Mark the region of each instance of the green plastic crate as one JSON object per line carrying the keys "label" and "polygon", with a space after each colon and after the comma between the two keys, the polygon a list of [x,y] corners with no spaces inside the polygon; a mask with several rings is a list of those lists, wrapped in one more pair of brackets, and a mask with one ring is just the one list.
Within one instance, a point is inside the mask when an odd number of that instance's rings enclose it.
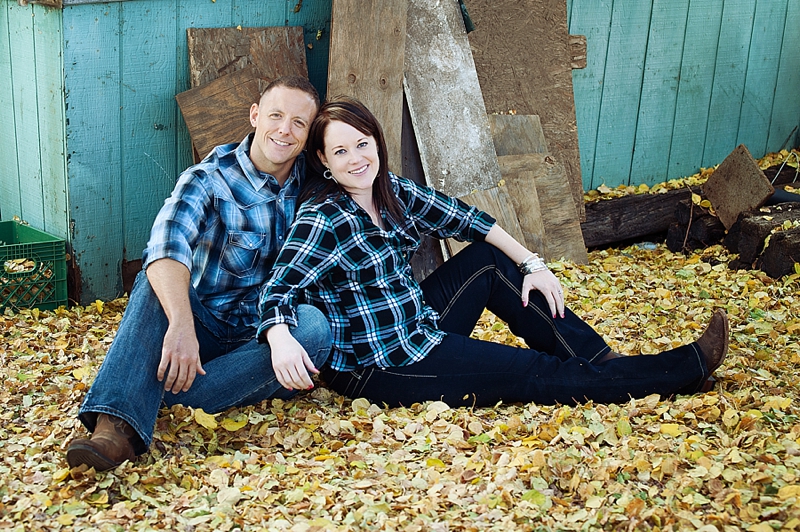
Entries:
{"label": "green plastic crate", "polygon": [[7,307],[17,310],[24,308],[38,308],[42,310],[52,310],[67,304],[66,259],[65,244],[64,240],[15,221],[0,222],[0,312]]}

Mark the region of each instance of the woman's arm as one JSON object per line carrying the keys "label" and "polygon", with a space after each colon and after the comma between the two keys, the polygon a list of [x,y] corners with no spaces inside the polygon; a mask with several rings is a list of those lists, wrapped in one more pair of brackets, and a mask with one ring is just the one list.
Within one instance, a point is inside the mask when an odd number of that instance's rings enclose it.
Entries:
{"label": "woman's arm", "polygon": [[[545,297],[548,303],[553,317],[559,316],[564,317],[564,302],[563,293],[560,282],[549,269],[545,268],[524,276],[521,296],[523,306],[527,306],[529,293],[533,289],[539,290]],[[516,264],[521,264],[529,258],[534,255],[498,225],[494,224],[484,240],[495,246],[510,258]]]}

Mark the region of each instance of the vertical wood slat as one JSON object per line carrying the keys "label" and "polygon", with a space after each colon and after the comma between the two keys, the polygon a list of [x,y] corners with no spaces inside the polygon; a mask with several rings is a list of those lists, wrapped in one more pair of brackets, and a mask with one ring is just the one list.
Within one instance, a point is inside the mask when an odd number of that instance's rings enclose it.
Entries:
{"label": "vertical wood slat", "polygon": [[65,157],[66,142],[64,128],[64,108],[63,104],[64,84],[62,53],[62,19],[60,10],[43,8],[39,6],[34,6],[36,31],[34,37],[34,43],[36,51],[36,83],[38,118],[39,150],[39,160],[42,184],[44,223],[41,228],[49,233],[64,238],[68,236],[67,189],[66,162]]}
{"label": "vertical wood slat", "polygon": [[332,0],[330,52],[328,71],[328,96],[346,95],[357,98],[369,108],[382,126],[387,146],[387,160],[388,168],[399,171],[401,164],[401,144],[403,101],[403,75],[406,35],[407,3],[403,0],[394,0],[390,2],[370,2],[366,4],[358,0]]}
{"label": "vertical wood slat", "polygon": [[669,150],[664,148],[670,144],[675,113],[682,53],[682,46],[676,46],[685,30],[689,0],[654,0],[647,45],[638,116],[636,123],[635,138],[630,183],[653,182],[661,182],[666,180],[669,157]]}
{"label": "vertical wood slat", "polygon": [[43,228],[45,221],[41,168],[39,157],[39,112],[37,100],[34,14],[37,6],[22,6],[9,4],[10,34],[13,69],[12,97],[16,131],[17,161],[19,172],[19,189],[22,200],[20,216],[35,227]]}
{"label": "vertical wood slat", "polygon": [[587,38],[587,68],[572,71],[576,110],[583,189],[594,189],[602,183],[593,179],[594,173],[597,144],[606,134],[598,129],[603,97],[612,12],[612,4],[611,0],[584,3],[579,0],[573,0],[570,15],[569,34],[585,34]]}
{"label": "vertical wood slat", "polygon": [[782,38],[782,49],[775,89],[775,96],[771,116],[771,122],[768,137],[767,149],[771,151],[778,150],[788,138],[790,147],[800,145],[800,127],[795,131],[792,137],[789,136],[795,126],[800,125],[800,52],[800,26],[797,22],[800,18],[800,2],[792,0],[788,4],[785,19],[786,23]]}
{"label": "vertical wood slat", "polygon": [[11,38],[11,25],[17,23],[16,18],[12,19],[11,10],[13,5],[9,2],[4,2],[0,7],[0,184],[0,220],[10,220],[13,216],[22,214],[22,206],[16,137],[16,120],[14,114],[13,85],[15,81],[12,75],[13,69],[12,59],[14,55],[14,48]]}
{"label": "vertical wood slat", "polygon": [[735,148],[747,67],[752,30],[752,22],[745,27],[742,22],[752,20],[755,4],[752,0],[725,0],[723,7],[722,23],[715,66],[708,125],[706,132],[704,153],[702,165],[707,167],[719,164]]}
{"label": "vertical wood slat", "polygon": [[606,70],[604,75],[603,98],[600,108],[592,185],[596,186],[604,182],[610,186],[621,184],[613,180],[617,175],[625,180],[625,184],[629,183],[641,93],[643,70],[652,3],[616,1],[613,5]]}
{"label": "vertical wood slat", "polygon": [[673,179],[693,174],[702,166],[706,126],[708,120],[714,74],[713,65],[716,59],[717,47],[721,25],[721,14],[724,0],[691,0],[688,10],[687,24],[683,39],[683,56],[680,69],[675,118],[673,123],[667,175],[667,179]]}
{"label": "vertical wood slat", "polygon": [[122,258],[123,235],[122,231],[123,201],[121,187],[122,171],[120,94],[121,90],[120,67],[120,31],[122,3],[109,6],[98,4],[65,9],[64,34],[65,46],[64,51],[65,75],[67,80],[81,80],[68,85],[65,102],[66,106],[68,149],[68,169],[70,196],[70,216],[75,228],[72,241],[76,261],[81,271],[83,301],[114,296],[119,288],[112,278],[116,272],[116,262]]}
{"label": "vertical wood slat", "polygon": [[784,18],[789,0],[757,1],[746,71],[746,77],[736,144],[745,144],[751,153],[764,153],[767,149],[767,140],[774,100],[784,28],[787,22]]}

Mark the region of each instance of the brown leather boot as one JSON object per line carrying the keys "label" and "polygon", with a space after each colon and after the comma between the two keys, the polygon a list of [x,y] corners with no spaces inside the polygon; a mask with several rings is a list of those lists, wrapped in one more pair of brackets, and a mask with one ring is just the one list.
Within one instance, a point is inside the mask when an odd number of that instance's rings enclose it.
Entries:
{"label": "brown leather boot", "polygon": [[730,330],[729,321],[726,313],[722,309],[717,309],[714,313],[710,322],[706,329],[697,342],[705,358],[709,377],[720,367],[727,354],[729,344]]}
{"label": "brown leather boot", "polygon": [[125,461],[135,459],[135,453],[131,439],[136,436],[135,430],[125,421],[117,417],[99,413],[95,429],[90,439],[76,439],[69,446],[67,452],[67,460],[70,467],[76,467],[85,464],[89,467],[94,467],[97,472],[113,469]]}

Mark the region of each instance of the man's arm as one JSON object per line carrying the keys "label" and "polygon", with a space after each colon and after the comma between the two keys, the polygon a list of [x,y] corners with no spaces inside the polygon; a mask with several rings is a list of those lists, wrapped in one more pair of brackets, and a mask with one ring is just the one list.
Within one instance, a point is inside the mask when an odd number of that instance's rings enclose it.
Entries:
{"label": "man's arm", "polygon": [[157,375],[159,380],[164,382],[166,391],[172,391],[175,395],[180,391],[188,391],[193,383],[197,373],[205,375],[199,356],[199,346],[194,326],[194,320],[189,299],[190,272],[183,264],[172,259],[165,258],[154,261],[147,267],[146,272],[149,282],[160,302],[168,320],[169,324],[163,343],[161,359]]}

